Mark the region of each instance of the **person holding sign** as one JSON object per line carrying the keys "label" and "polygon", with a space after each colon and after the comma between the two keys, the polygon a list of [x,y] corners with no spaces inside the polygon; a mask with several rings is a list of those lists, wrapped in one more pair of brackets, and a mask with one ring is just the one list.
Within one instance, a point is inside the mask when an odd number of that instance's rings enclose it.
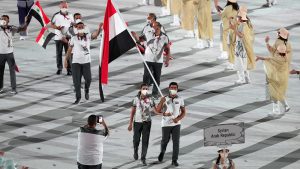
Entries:
{"label": "person holding sign", "polygon": [[232,160],[228,158],[229,153],[229,149],[222,149],[218,150],[219,155],[216,161],[214,162],[213,167],[212,169],[235,169],[235,165],[233,161]]}
{"label": "person holding sign", "polygon": [[179,165],[177,161],[178,159],[179,149],[180,131],[181,121],[184,117],[186,113],[185,104],[184,106],[184,101],[181,97],[177,95],[178,88],[178,84],[175,82],[171,82],[169,85],[169,95],[161,98],[161,99],[157,107],[157,112],[163,112],[162,123],[162,132],[161,151],[158,157],[158,162],[162,162],[167,146],[171,136],[172,134],[173,148],[172,165],[177,166]]}

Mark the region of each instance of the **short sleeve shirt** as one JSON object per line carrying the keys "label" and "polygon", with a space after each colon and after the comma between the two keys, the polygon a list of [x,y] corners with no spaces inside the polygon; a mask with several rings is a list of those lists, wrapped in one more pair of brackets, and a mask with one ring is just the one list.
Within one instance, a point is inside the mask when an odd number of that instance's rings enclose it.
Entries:
{"label": "short sleeve shirt", "polygon": [[145,54],[145,61],[150,62],[164,63],[163,62],[163,52],[166,46],[169,42],[168,36],[167,35],[163,33],[159,36],[155,36],[155,34],[153,33],[150,40],[147,40]]}
{"label": "short sleeve shirt", "polygon": [[86,127],[80,127],[78,134],[78,139],[77,158],[77,162],[84,165],[98,165],[102,163],[103,155],[103,142],[105,141],[105,137],[108,133],[104,130],[100,130]]}
{"label": "short sleeve shirt", "polygon": [[178,117],[181,113],[181,107],[185,107],[183,98],[182,98],[179,96],[178,96],[173,99],[168,96],[166,96],[166,102],[168,105],[165,112],[169,112],[173,115],[171,116],[164,116],[162,117],[162,121],[161,123],[162,127],[174,126],[182,124],[181,123],[181,121],[179,121],[176,123],[174,123],[172,119]]}
{"label": "short sleeve shirt", "polygon": [[132,104],[133,107],[136,107],[136,113],[135,111],[134,121],[137,122],[151,121],[151,112],[155,105],[154,100],[152,98],[148,97],[144,99],[140,99],[138,96],[134,98]]}
{"label": "short sleeve shirt", "polygon": [[65,15],[61,14],[61,12],[57,12],[52,18],[51,22],[52,22],[54,25],[59,26],[65,27],[61,30],[59,30],[55,29],[55,31],[56,37],[55,35],[54,40],[61,40],[63,36],[65,36],[66,35],[68,30],[71,25],[71,23],[73,23],[74,22],[73,15],[69,13]]}
{"label": "short sleeve shirt", "polygon": [[82,64],[89,63],[91,62],[90,47],[91,38],[91,34],[87,34],[86,33],[85,38],[81,38],[77,36],[74,36],[71,38],[70,45],[71,46],[73,47],[73,51],[72,49],[73,54],[72,63],[77,63]]}

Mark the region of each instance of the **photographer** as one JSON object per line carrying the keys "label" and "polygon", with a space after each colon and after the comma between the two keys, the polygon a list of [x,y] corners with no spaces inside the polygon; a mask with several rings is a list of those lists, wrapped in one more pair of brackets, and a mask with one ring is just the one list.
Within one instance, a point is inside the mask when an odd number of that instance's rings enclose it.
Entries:
{"label": "photographer", "polygon": [[[105,122],[102,117],[103,116],[90,115],[88,118],[88,124],[82,127],[80,127],[78,134],[78,142],[77,159],[78,169],[100,169],[102,168],[103,148],[103,142],[105,141],[105,137],[108,136],[109,132],[108,128]],[[104,128],[103,130],[99,130],[97,126],[97,123],[102,124]]]}

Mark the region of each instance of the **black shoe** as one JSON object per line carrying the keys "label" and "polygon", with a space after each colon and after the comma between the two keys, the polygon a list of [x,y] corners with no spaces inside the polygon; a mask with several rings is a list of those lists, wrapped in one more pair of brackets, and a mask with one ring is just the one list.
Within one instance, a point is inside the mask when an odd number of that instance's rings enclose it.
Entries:
{"label": "black shoe", "polygon": [[67,72],[67,76],[71,76],[72,75],[72,71],[68,70]]}
{"label": "black shoe", "polygon": [[180,165],[178,164],[177,160],[174,161],[172,161],[172,165],[176,166],[176,167]]}
{"label": "black shoe", "polygon": [[85,99],[88,100],[89,100],[89,93],[87,92],[85,92]]}
{"label": "black shoe", "polygon": [[272,4],[267,2],[267,3],[262,5],[262,7],[267,8],[271,7],[272,5]]}
{"label": "black shoe", "polygon": [[141,160],[141,161],[143,165],[143,166],[147,166],[146,160],[145,159]]}
{"label": "black shoe", "polygon": [[134,157],[135,160],[138,160],[138,153],[136,153],[138,152],[134,153],[133,157]]}
{"label": "black shoe", "polygon": [[81,99],[82,98],[77,98],[73,104],[79,104],[79,103]]}
{"label": "black shoe", "polygon": [[61,74],[61,70],[57,70],[56,74],[59,75]]}
{"label": "black shoe", "polygon": [[164,153],[161,152],[158,157],[158,161],[161,162],[163,161]]}
{"label": "black shoe", "polygon": [[10,93],[10,94],[15,95],[18,93],[14,88]]}

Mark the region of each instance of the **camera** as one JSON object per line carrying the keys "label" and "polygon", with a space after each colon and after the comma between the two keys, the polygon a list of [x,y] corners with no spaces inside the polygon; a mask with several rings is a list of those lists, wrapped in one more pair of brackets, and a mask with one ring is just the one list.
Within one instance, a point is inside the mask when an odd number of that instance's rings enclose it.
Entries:
{"label": "camera", "polygon": [[97,115],[97,123],[102,123],[103,119],[103,116],[101,115]]}

